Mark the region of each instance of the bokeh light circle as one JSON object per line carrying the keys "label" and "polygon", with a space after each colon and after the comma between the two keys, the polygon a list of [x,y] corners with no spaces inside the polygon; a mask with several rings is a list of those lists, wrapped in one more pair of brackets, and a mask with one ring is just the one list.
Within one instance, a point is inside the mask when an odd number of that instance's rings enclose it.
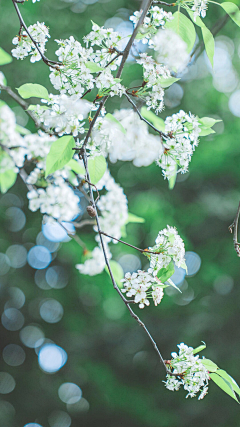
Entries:
{"label": "bokeh light circle", "polygon": [[77,402],[81,399],[82,395],[82,391],[81,391],[80,387],[73,383],[72,383],[68,382],[70,383],[64,383],[59,387],[58,392],[59,398],[65,403],[69,404],[73,404]]}
{"label": "bokeh light circle", "polygon": [[62,318],[64,311],[62,306],[57,300],[49,298],[50,299],[46,299],[41,303],[40,310],[40,314],[43,320],[44,320],[49,323],[55,323],[59,322]]}
{"label": "bokeh light circle", "polygon": [[47,344],[43,345],[40,350],[38,356],[38,362],[40,366],[45,372],[50,373],[54,373],[56,372],[64,366],[67,361],[67,353],[60,347],[54,344],[50,343]]}
{"label": "bokeh light circle", "polygon": [[16,383],[13,377],[9,373],[5,372],[0,372],[0,393],[3,394],[8,394],[12,392],[14,390]]}
{"label": "bokeh light circle", "polygon": [[43,269],[47,267],[50,263],[52,259],[50,251],[44,246],[37,245],[33,247],[32,247],[28,253],[27,259],[29,264],[32,268],[39,269]]}
{"label": "bokeh light circle", "polygon": [[19,366],[24,363],[26,356],[25,352],[23,349],[23,348],[16,344],[8,344],[3,350],[3,359],[5,362],[6,363],[11,366]]}
{"label": "bokeh light circle", "polygon": [[68,413],[67,413],[63,411],[54,411],[49,415],[48,420],[50,427],[70,427],[71,423],[71,418]]}
{"label": "bokeh light circle", "polygon": [[1,319],[3,325],[7,330],[12,331],[16,331],[22,328],[22,327],[24,323],[24,317],[22,313],[18,310],[14,308],[8,308],[7,310],[6,308],[2,314]]}
{"label": "bokeh light circle", "polygon": [[38,327],[33,325],[28,325],[23,328],[20,332],[20,338],[23,344],[27,347],[31,348],[35,348],[40,346],[43,344],[45,335],[44,334],[42,330]]}

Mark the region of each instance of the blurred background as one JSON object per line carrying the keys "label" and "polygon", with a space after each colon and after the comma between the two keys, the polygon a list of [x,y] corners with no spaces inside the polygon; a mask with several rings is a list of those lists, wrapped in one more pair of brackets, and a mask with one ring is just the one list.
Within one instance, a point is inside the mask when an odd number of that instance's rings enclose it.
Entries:
{"label": "blurred background", "polygon": [[[196,398],[186,400],[183,389],[176,393],[164,389],[164,371],[146,335],[132,319],[114,290],[106,272],[94,277],[81,276],[74,265],[81,262],[81,248],[64,235],[42,226],[41,214],[28,211],[25,187],[19,178],[14,187],[0,198],[1,231],[0,240],[0,307],[1,311],[0,374],[0,426],[5,427],[75,427],[79,426],[146,427],[239,426],[239,409],[236,402],[211,383],[208,397],[201,401]],[[216,50],[213,70],[204,52],[187,70],[180,81],[166,91],[163,118],[182,109],[202,117],[208,116],[223,120],[214,127],[216,134],[202,138],[190,164],[190,173],[179,175],[174,190],[170,192],[158,166],[136,168],[130,162],[109,164],[110,172],[123,188],[129,202],[129,211],[146,219],[145,224],[131,224],[127,226],[127,242],[143,248],[153,244],[159,230],[169,225],[175,225],[184,239],[187,253],[188,277],[179,268],[174,277],[183,294],[169,288],[160,306],[136,310],[152,333],[166,359],[181,341],[196,348],[203,340],[208,346],[203,353],[240,382],[240,327],[239,304],[240,300],[239,263],[228,228],[235,216],[240,196],[239,158],[240,154],[240,31],[230,19],[216,38]],[[139,7],[140,1],[114,0],[42,0],[38,3],[25,2],[21,9],[27,25],[43,20],[50,29],[51,38],[48,44],[48,57],[54,59],[55,39],[66,38],[72,35],[80,41],[91,29],[91,21],[129,34],[133,30],[128,18]],[[2,68],[12,89],[28,82],[40,83],[54,93],[49,80],[48,68],[41,62],[30,65],[28,58],[21,62],[14,59],[12,63]],[[19,23],[11,1],[1,2],[1,45],[8,53],[12,49],[11,40],[18,33]],[[147,260],[129,248],[120,244],[112,247],[114,257],[126,272],[144,268]],[[35,131],[32,123],[17,104],[2,93],[1,97],[13,108],[19,124]],[[124,84],[133,86],[141,77],[140,68],[129,62],[123,74]],[[209,28],[224,15],[221,9],[212,4],[204,21]],[[90,227],[82,230],[80,235],[90,248],[94,248],[94,237]],[[108,101],[109,113],[118,108],[128,108],[126,101],[113,98]]]}

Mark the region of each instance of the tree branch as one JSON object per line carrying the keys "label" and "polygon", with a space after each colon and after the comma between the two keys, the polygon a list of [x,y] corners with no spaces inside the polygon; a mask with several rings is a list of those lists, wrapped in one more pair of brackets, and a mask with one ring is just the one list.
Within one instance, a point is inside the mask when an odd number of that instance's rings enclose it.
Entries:
{"label": "tree branch", "polygon": [[20,31],[21,33],[21,29],[24,28],[27,34],[36,48],[45,64],[52,68],[58,68],[58,66],[62,65],[62,64],[56,61],[49,60],[43,53],[39,47],[38,44],[31,35],[24,21],[18,6],[17,3],[22,3],[15,0],[12,0],[14,6],[18,16],[20,24]]}
{"label": "tree branch", "polygon": [[234,248],[236,252],[238,257],[240,257],[240,243],[238,243],[238,224],[240,212],[240,202],[239,204],[236,216],[233,222],[228,228],[231,233],[233,233],[233,240]]}

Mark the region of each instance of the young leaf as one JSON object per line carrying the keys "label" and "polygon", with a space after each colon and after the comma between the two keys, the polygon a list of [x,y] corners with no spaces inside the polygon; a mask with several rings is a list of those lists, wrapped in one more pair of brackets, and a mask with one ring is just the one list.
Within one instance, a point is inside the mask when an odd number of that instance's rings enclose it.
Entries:
{"label": "young leaf", "polygon": [[225,11],[236,24],[240,27],[240,11],[236,4],[235,4],[231,2],[224,2],[219,4]]}
{"label": "young leaf", "polygon": [[149,110],[145,107],[142,107],[141,109],[141,113],[144,118],[150,122],[159,130],[164,132],[165,130],[165,125],[164,120],[155,115],[154,113]]}
{"label": "young leaf", "polygon": [[[124,276],[124,272],[120,264],[117,262],[113,260],[110,260],[109,262],[113,275],[114,278],[117,284],[120,288],[124,286],[123,285],[121,281],[121,278],[122,280]],[[109,275],[110,277],[109,271],[106,265],[105,269],[106,271]]]}
{"label": "young leaf", "polygon": [[209,375],[212,380],[226,393],[239,403],[237,398],[232,388],[230,383],[225,379],[221,377],[216,373],[210,373]]}
{"label": "young leaf", "polygon": [[79,164],[76,160],[72,159],[66,164],[71,168],[71,170],[80,175],[85,175],[85,169],[83,165]]}
{"label": "young leaf", "polygon": [[162,78],[159,79],[160,83],[162,87],[163,88],[167,88],[179,80],[181,79],[179,78],[173,78],[175,77],[166,78],[166,79],[162,77]]}
{"label": "young leaf", "polygon": [[169,284],[181,293],[183,292],[175,285],[173,281],[169,278],[167,281]]}
{"label": "young leaf", "polygon": [[226,371],[219,369],[218,371],[217,369],[217,374],[229,382],[233,390],[240,396],[240,389],[238,385],[235,381]]}
{"label": "young leaf", "polygon": [[167,28],[173,31],[178,34],[187,45],[187,52],[189,53],[191,52],[195,42],[196,36],[196,32],[194,26],[190,20],[183,14],[177,11],[173,15],[173,20],[170,21],[166,23],[165,28]]}
{"label": "young leaf", "polygon": [[26,99],[32,97],[42,98],[48,100],[49,100],[49,97],[47,89],[44,86],[37,84],[28,83],[21,86],[19,87],[21,88],[17,88],[19,95],[24,99]]}
{"label": "young leaf", "polygon": [[88,166],[90,177],[91,183],[96,185],[98,182],[103,176],[106,170],[107,166],[105,158],[102,156],[97,156],[94,158],[90,158],[88,162]]}
{"label": "young leaf", "polygon": [[206,26],[199,16],[196,17],[196,20],[194,20],[194,15],[192,11],[188,9],[188,11],[187,9],[189,15],[196,25],[200,27],[201,29],[204,43],[206,52],[208,57],[210,61],[212,66],[213,66],[213,60],[215,47],[214,38],[211,32]]}
{"label": "young leaf", "polygon": [[210,134],[214,134],[216,132],[212,129],[204,126],[200,126],[201,131],[199,135],[200,136],[206,136]]}
{"label": "young leaf", "polygon": [[176,182],[177,172],[177,163],[175,166],[175,170],[174,174],[170,177],[168,181],[169,187],[169,188],[171,191],[174,187]]}
{"label": "young leaf", "polygon": [[14,184],[16,180],[17,176],[16,172],[14,172],[11,168],[3,173],[0,173],[0,189],[1,193],[6,193]]}
{"label": "young leaf", "polygon": [[202,351],[206,348],[206,345],[204,344],[199,346],[193,350],[193,354],[196,354]]}
{"label": "young leaf", "polygon": [[213,362],[209,359],[201,359],[201,362],[206,368],[209,372],[216,372],[218,368],[218,366]]}
{"label": "young leaf", "polygon": [[46,177],[50,174],[51,174],[60,169],[61,169],[69,162],[73,155],[73,151],[72,149],[75,145],[74,138],[70,135],[65,135],[52,143],[49,154],[47,155],[46,164],[46,168],[45,177]]}
{"label": "young leaf", "polygon": [[198,120],[200,124],[202,124],[204,127],[209,128],[213,126],[217,123],[223,121],[221,120],[216,120],[212,118],[208,117],[203,117]]}
{"label": "young leaf", "polygon": [[174,273],[175,270],[173,261],[172,260],[166,268],[164,268],[160,269],[157,275],[157,276],[163,283],[167,281]]}
{"label": "young leaf", "polygon": [[104,68],[99,66],[99,65],[94,62],[88,61],[90,62],[86,62],[85,64],[86,66],[90,71],[90,72],[94,73],[102,71]]}
{"label": "young leaf", "polygon": [[105,117],[110,121],[118,125],[118,126],[123,133],[126,134],[126,131],[122,125],[112,114],[108,113],[107,113]]}
{"label": "young leaf", "polygon": [[27,135],[32,133],[27,129],[23,127],[20,125],[16,125],[15,130],[22,135]]}
{"label": "young leaf", "polygon": [[129,212],[128,214],[128,218],[127,219],[126,224],[131,223],[144,223],[145,221],[145,219],[135,215]]}
{"label": "young leaf", "polygon": [[0,66],[5,65],[11,63],[13,59],[11,55],[8,54],[5,50],[0,47]]}

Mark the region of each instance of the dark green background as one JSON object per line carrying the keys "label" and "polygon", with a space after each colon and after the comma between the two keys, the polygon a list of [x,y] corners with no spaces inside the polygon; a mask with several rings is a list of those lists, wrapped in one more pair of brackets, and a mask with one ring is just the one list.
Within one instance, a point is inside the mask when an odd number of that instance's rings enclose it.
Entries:
{"label": "dark green background", "polygon": [[[164,371],[147,337],[127,312],[118,320],[109,319],[102,303],[107,299],[118,307],[121,303],[106,273],[93,277],[80,276],[74,266],[81,261],[81,250],[73,241],[62,245],[52,265],[63,265],[69,274],[69,285],[61,290],[40,290],[34,282],[35,270],[27,265],[21,269],[13,269],[0,279],[2,312],[7,298],[7,287],[16,285],[25,292],[26,302],[22,310],[26,324],[39,323],[47,336],[68,352],[68,363],[56,374],[50,375],[41,371],[34,350],[25,348],[27,358],[21,367],[11,368],[1,359],[1,371],[12,373],[17,383],[15,391],[1,398],[12,403],[16,411],[15,418],[2,415],[1,427],[21,427],[30,422],[38,422],[44,427],[49,427],[47,419],[52,410],[67,410],[56,393],[62,382],[74,382],[82,388],[83,395],[90,405],[89,411],[71,415],[73,427],[83,426],[136,427],[198,427],[202,426],[235,427],[240,425],[238,404],[212,384],[205,400],[185,399],[186,392],[173,393],[164,389]],[[129,242],[140,247],[152,245],[158,231],[167,225],[175,225],[185,242],[186,250],[198,253],[202,261],[201,269],[195,277],[187,278],[188,286],[194,290],[195,299],[186,305],[177,305],[177,295],[166,296],[158,307],[151,306],[142,311],[136,309],[152,333],[166,359],[181,341],[196,348],[202,340],[208,345],[204,355],[213,360],[240,382],[239,305],[240,300],[239,265],[240,261],[233,248],[232,238],[228,230],[238,206],[240,181],[239,166],[240,147],[239,142],[240,122],[228,109],[228,95],[218,92],[212,85],[212,77],[209,73],[206,78],[181,83],[184,93],[181,105],[172,109],[166,108],[161,117],[173,114],[181,108],[199,116],[219,115],[224,123],[224,132],[211,136],[202,138],[191,162],[187,179],[177,183],[173,191],[169,191],[160,169],[155,165],[145,168],[136,168],[129,162],[110,165],[111,173],[124,189],[128,198],[130,211],[147,219],[145,224],[129,224],[127,228]],[[21,8],[27,24],[44,21],[50,28],[51,39],[48,43],[48,57],[54,58],[55,38],[66,38],[72,35],[79,40],[91,30],[91,19],[100,25],[113,16],[125,17],[140,7],[137,1],[116,0],[87,6],[83,14],[70,11],[72,4],[57,0],[42,0],[34,5],[30,1]],[[27,219],[26,227],[18,233],[9,232],[6,211],[10,204],[0,200],[1,230],[0,251],[4,253],[11,244],[35,244],[36,236],[41,228],[41,214],[28,211],[25,187],[20,179],[10,191],[21,198]],[[52,93],[48,69],[43,63],[30,64],[28,58],[3,67],[9,85],[15,88],[28,82],[44,84]],[[20,28],[11,0],[5,0],[0,3],[1,45],[9,53],[12,47],[11,41]],[[48,324],[32,314],[31,303],[49,297],[56,298],[64,307],[64,318],[57,324]],[[235,282],[231,292],[225,295],[219,294],[213,284],[222,276],[230,276]],[[1,349],[10,343],[21,344],[18,332],[9,332],[1,326]],[[126,84],[141,78],[139,68],[127,64],[123,77]],[[240,29],[230,20],[221,33],[237,41],[240,37]],[[224,12],[212,4],[205,23],[210,27]],[[85,228],[80,237],[92,247],[94,242],[91,229]],[[112,249],[115,259],[125,253],[131,253],[131,249],[117,245]],[[235,49],[234,68],[240,73],[240,61]],[[115,100],[110,100],[108,104],[110,112],[119,106]],[[135,364],[132,357],[140,351],[142,355]],[[17,106],[3,94],[2,97],[13,107]],[[33,124],[29,122],[27,126],[34,132]]]}

